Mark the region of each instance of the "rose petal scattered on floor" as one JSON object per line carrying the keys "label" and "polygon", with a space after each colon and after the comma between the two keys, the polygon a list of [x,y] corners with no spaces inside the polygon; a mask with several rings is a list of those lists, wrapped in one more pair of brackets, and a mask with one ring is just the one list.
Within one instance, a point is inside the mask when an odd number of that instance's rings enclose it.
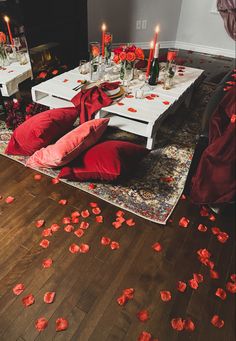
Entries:
{"label": "rose petal scattered on floor", "polygon": [[50,268],[52,266],[53,260],[50,258],[46,259],[44,259],[42,263],[42,267],[45,268]]}
{"label": "rose petal scattered on floor", "polygon": [[66,199],[62,199],[57,202],[61,205],[67,205],[68,201]]}
{"label": "rose petal scattered on floor", "polygon": [[79,248],[79,252],[81,253],[85,253],[84,254],[89,252],[90,248],[88,244],[81,244]]}
{"label": "rose petal scattered on floor", "polygon": [[58,318],[56,321],[56,331],[58,332],[63,331],[67,329],[68,329],[69,325],[68,321],[64,318],[60,317],[62,318]]}
{"label": "rose petal scattered on floor", "polygon": [[80,248],[77,244],[73,243],[74,244],[70,245],[69,250],[71,253],[75,254],[80,252]]}
{"label": "rose petal scattered on floor", "polygon": [[69,217],[63,217],[63,221],[62,219],[63,224],[65,224],[66,225],[71,223],[71,218]]}
{"label": "rose petal scattered on floor", "polygon": [[48,325],[48,322],[46,318],[45,317],[41,317],[35,321],[35,328],[40,332],[46,329]]}
{"label": "rose petal scattered on floor", "polygon": [[103,216],[99,215],[101,216],[96,216],[95,219],[97,223],[103,223]]}
{"label": "rose petal scattered on floor", "polygon": [[57,178],[53,178],[51,181],[52,185],[53,183],[54,185],[59,183],[61,181]]}
{"label": "rose petal scattered on floor", "polygon": [[78,230],[74,231],[74,234],[79,238],[81,238],[84,234],[84,230],[80,229],[76,229]]}
{"label": "rose petal scattered on floor", "polygon": [[207,226],[206,226],[203,224],[199,224],[198,226],[198,230],[201,232],[206,232],[208,230]]}
{"label": "rose petal scattered on floor", "polygon": [[139,334],[139,336],[137,341],[152,341],[152,336],[149,332],[143,331]]}
{"label": "rose petal scattered on floor", "polygon": [[5,203],[10,204],[15,200],[15,198],[11,196],[9,196],[5,199]]}
{"label": "rose petal scattered on floor", "polygon": [[181,331],[184,329],[184,320],[181,318],[173,318],[171,321],[171,325],[174,330]]}
{"label": "rose petal scattered on floor", "polygon": [[40,243],[39,245],[43,248],[45,249],[49,247],[50,241],[46,239],[43,239]]}
{"label": "rose petal scattered on floor", "polygon": [[217,236],[218,241],[221,243],[226,243],[229,237],[229,235],[225,232],[220,232]]}
{"label": "rose petal scattered on floor", "polygon": [[125,213],[123,212],[125,211],[119,210],[116,212],[116,216],[119,217],[123,217]]}
{"label": "rose petal scattered on floor", "polygon": [[179,221],[179,225],[180,227],[187,228],[190,222],[190,220],[185,217],[182,217]]}
{"label": "rose petal scattered on floor", "polygon": [[98,207],[92,209],[93,214],[98,215],[101,213],[101,209]]}
{"label": "rose petal scattered on floor", "polygon": [[34,176],[34,180],[39,181],[41,180],[42,176],[41,174],[35,174]]}
{"label": "rose petal scattered on floor", "polygon": [[64,231],[69,233],[73,231],[74,230],[74,226],[69,224],[70,225],[66,225],[64,228]]}
{"label": "rose petal scattered on floor", "polygon": [[120,244],[118,242],[114,241],[113,240],[110,244],[110,248],[113,250],[116,250],[120,248]]}
{"label": "rose petal scattered on floor", "polygon": [[135,221],[132,219],[128,219],[127,221],[126,219],[126,224],[130,227],[134,226],[135,225]]}
{"label": "rose petal scattered on floor", "polygon": [[199,273],[194,273],[193,275],[193,279],[198,283],[202,283],[204,279],[203,275]]}
{"label": "rose petal scattered on floor", "polygon": [[81,216],[84,218],[86,218],[90,216],[90,214],[88,210],[84,210],[81,212]]}
{"label": "rose petal scattered on floor", "polygon": [[56,232],[60,229],[60,226],[58,224],[54,223],[53,223],[50,228],[53,233]]}
{"label": "rose petal scattered on floor", "polygon": [[54,292],[46,292],[44,295],[44,302],[48,304],[54,303],[53,302],[55,298],[56,293]]}
{"label": "rose petal scattered on floor", "polygon": [[118,222],[122,224],[127,220],[122,216],[121,217],[117,217],[116,220],[116,222]]}
{"label": "rose petal scattered on floor", "polygon": [[152,249],[157,252],[158,252],[162,251],[162,247],[160,243],[158,242],[157,242],[152,245]]}
{"label": "rose petal scattered on floor", "polygon": [[16,284],[14,288],[12,290],[14,294],[18,296],[19,295],[25,290],[25,287],[23,283],[18,283],[20,284]]}
{"label": "rose petal scattered on floor", "polygon": [[188,283],[189,283],[189,285],[192,289],[196,290],[198,287],[199,286],[197,281],[194,279],[190,279]]}
{"label": "rose petal scattered on floor", "polygon": [[35,223],[35,225],[37,228],[41,228],[45,223],[45,220],[41,219],[39,221],[38,219]]}
{"label": "rose petal scattered on floor", "polygon": [[222,328],[224,326],[224,322],[218,315],[214,315],[211,320],[211,324],[216,327],[218,328]]}
{"label": "rose petal scattered on floor", "polygon": [[221,231],[220,228],[216,227],[212,227],[211,230],[214,235],[218,235]]}
{"label": "rose petal scattered on floor", "polygon": [[75,217],[72,218],[72,223],[74,224],[78,224],[79,222],[79,218]]}
{"label": "rose petal scattered on floor", "polygon": [[147,310],[141,310],[141,311],[137,313],[137,317],[141,322],[145,322],[150,318],[149,314]]}
{"label": "rose petal scattered on floor", "polygon": [[208,208],[207,208],[204,206],[202,206],[200,210],[200,215],[203,217],[208,217],[209,216],[209,212]]}
{"label": "rose petal scattered on floor", "polygon": [[28,295],[22,298],[22,302],[25,307],[27,307],[33,304],[34,304],[35,300],[34,296],[31,294]]}
{"label": "rose petal scattered on floor", "polygon": [[122,295],[116,299],[117,303],[121,306],[124,306],[127,302],[128,300],[126,296],[124,295]]}
{"label": "rose petal scattered on floor", "polygon": [[215,270],[210,270],[210,277],[213,279],[219,279],[219,276],[218,272],[214,271]]}
{"label": "rose petal scattered on floor", "polygon": [[112,225],[113,225],[115,229],[117,229],[121,228],[122,225],[123,224],[118,221],[115,222],[113,222]]}
{"label": "rose petal scattered on floor", "polygon": [[225,300],[227,296],[226,292],[222,288],[218,288],[215,293],[216,296],[223,300]]}
{"label": "rose petal scattered on floor", "polygon": [[233,294],[235,294],[236,292],[236,283],[234,282],[235,283],[229,282],[226,284],[226,287],[227,291],[228,291]]}
{"label": "rose petal scattered on floor", "polygon": [[90,188],[88,189],[94,190],[96,187],[96,185],[92,183],[90,183],[88,187]]}
{"label": "rose petal scattered on floor", "polygon": [[71,217],[72,219],[75,218],[79,218],[80,216],[80,212],[79,211],[75,211],[71,213]]}
{"label": "rose petal scattered on floor", "polygon": [[184,320],[184,329],[188,331],[192,331],[191,332],[195,330],[195,326],[194,322],[190,319],[186,319],[188,320]]}
{"label": "rose petal scattered on floor", "polygon": [[101,244],[105,246],[109,245],[111,243],[111,239],[107,237],[102,237],[101,240]]}
{"label": "rose petal scattered on floor", "polygon": [[172,296],[171,297],[171,292],[169,291],[160,291],[161,300],[164,302],[167,302],[171,300]]}
{"label": "rose petal scattered on floor", "polygon": [[133,289],[135,288],[127,288],[123,290],[123,295],[129,300],[133,299],[135,290]]}
{"label": "rose petal scattered on floor", "polygon": [[178,291],[183,293],[183,291],[184,293],[187,287],[187,284],[185,282],[179,281],[178,281],[177,285],[177,289]]}
{"label": "rose petal scattered on floor", "polygon": [[236,274],[232,274],[230,277],[230,279],[234,282],[236,282]]}
{"label": "rose petal scattered on floor", "polygon": [[91,208],[94,208],[98,206],[99,205],[95,202],[90,202],[89,205]]}
{"label": "rose petal scattered on floor", "polygon": [[51,228],[47,228],[42,231],[42,235],[43,237],[47,237],[52,236],[52,232]]}
{"label": "rose petal scattered on floor", "polygon": [[81,229],[85,230],[89,228],[89,226],[90,226],[88,222],[82,221],[80,225],[80,229]]}

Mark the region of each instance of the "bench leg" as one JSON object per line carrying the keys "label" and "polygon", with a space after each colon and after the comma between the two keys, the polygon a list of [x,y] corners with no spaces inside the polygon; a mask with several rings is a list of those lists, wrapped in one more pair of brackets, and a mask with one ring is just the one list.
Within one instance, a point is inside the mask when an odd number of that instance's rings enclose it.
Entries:
{"label": "bench leg", "polygon": [[153,138],[147,138],[147,141],[146,148],[152,150],[154,146],[155,142],[155,139]]}

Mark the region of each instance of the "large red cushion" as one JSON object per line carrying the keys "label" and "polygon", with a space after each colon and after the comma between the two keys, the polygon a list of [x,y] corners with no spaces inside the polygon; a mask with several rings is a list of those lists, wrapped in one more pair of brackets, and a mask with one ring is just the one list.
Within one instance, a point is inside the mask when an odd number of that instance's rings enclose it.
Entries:
{"label": "large red cushion", "polygon": [[136,168],[138,163],[138,162],[150,151],[143,147],[129,142],[119,141],[105,141],[92,147],[77,158],[69,165],[62,168],[59,177],[75,181],[99,180],[114,181],[132,172]]}
{"label": "large red cushion", "polygon": [[78,112],[76,108],[70,107],[72,108],[66,108],[54,109],[43,112],[36,115],[27,120],[16,128],[11,138],[5,151],[6,154],[19,155],[32,155],[36,151],[43,147],[45,147],[59,138],[66,133],[72,128],[75,121],[78,115]]}

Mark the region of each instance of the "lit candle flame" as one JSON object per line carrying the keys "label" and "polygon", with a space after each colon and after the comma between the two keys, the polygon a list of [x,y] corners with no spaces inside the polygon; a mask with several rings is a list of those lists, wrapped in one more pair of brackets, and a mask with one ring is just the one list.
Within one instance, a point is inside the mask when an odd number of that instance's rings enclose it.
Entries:
{"label": "lit candle flame", "polygon": [[106,25],[104,23],[102,26],[102,31],[106,31]]}
{"label": "lit candle flame", "polygon": [[150,48],[153,49],[154,45],[154,41],[152,40],[150,43]]}
{"label": "lit candle flame", "polygon": [[10,20],[8,16],[4,16],[5,23],[6,21],[8,23]]}
{"label": "lit candle flame", "polygon": [[157,25],[155,31],[157,33],[159,33],[160,29],[159,25]]}

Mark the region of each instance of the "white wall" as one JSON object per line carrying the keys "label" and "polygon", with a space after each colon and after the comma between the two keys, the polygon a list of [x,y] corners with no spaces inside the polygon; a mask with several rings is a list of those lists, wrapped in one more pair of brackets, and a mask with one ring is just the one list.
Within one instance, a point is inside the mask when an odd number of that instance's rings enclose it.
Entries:
{"label": "white wall", "polygon": [[211,12],[217,0],[182,0],[182,5],[177,34],[177,43],[178,47],[187,48],[198,51],[226,55],[235,57],[235,42],[228,35],[224,27],[223,21],[219,13]]}

